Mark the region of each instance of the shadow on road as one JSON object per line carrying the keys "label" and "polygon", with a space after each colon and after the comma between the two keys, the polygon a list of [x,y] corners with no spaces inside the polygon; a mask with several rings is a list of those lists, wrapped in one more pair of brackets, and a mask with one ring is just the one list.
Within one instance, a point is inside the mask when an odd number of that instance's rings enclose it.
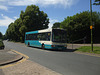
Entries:
{"label": "shadow on road", "polygon": [[41,49],[44,50],[54,52],[73,52],[77,50],[78,49],[68,49],[64,50],[52,49]]}
{"label": "shadow on road", "polygon": [[56,50],[48,49],[44,49],[48,51],[60,52],[73,52],[77,50],[78,49],[72,49],[60,50]]}
{"label": "shadow on road", "polygon": [[78,49],[68,49],[64,50],[54,49],[44,49],[37,47],[29,46],[32,48],[34,48],[47,51],[56,52],[73,52],[77,50]]}

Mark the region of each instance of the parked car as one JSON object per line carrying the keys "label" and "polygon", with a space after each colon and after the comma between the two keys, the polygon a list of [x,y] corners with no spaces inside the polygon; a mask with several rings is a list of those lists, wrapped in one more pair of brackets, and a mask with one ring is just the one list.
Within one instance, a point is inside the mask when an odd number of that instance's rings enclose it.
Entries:
{"label": "parked car", "polygon": [[5,48],[4,44],[2,40],[0,40],[0,49],[4,49]]}

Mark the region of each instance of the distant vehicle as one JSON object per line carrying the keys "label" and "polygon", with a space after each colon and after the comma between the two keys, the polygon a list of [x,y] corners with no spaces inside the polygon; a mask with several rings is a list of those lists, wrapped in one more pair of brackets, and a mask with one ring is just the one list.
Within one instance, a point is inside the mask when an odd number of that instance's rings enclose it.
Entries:
{"label": "distant vehicle", "polygon": [[47,29],[35,31],[27,32],[25,34],[25,43],[27,46],[31,46],[38,47],[45,49],[67,49],[67,36],[66,38],[67,34],[66,35],[67,32],[65,30],[61,29],[54,29],[50,28],[52,29]]}

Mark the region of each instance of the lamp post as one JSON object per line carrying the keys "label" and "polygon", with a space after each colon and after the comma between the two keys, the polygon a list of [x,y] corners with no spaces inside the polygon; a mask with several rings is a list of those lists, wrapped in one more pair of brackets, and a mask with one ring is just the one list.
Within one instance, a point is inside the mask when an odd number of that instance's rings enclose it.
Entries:
{"label": "lamp post", "polygon": [[93,32],[92,34],[93,30],[92,19],[92,1],[90,0],[90,22],[91,26],[90,24],[91,34],[91,49],[93,52]]}

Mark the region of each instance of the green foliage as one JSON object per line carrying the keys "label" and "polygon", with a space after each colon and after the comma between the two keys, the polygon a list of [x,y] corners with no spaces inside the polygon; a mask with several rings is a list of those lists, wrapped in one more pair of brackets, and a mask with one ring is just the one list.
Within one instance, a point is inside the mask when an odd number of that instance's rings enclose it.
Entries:
{"label": "green foliage", "polygon": [[3,35],[0,31],[0,39],[5,40],[6,39],[5,35]]}
{"label": "green foliage", "polygon": [[96,1],[92,4],[95,5],[100,5],[100,0],[94,0]]}
{"label": "green foliage", "polygon": [[95,0],[95,2],[96,2],[100,1],[100,0]]}
{"label": "green foliage", "polygon": [[15,21],[15,22],[10,24],[6,32],[6,37],[11,40],[14,41],[19,41],[24,42],[24,40],[25,32],[38,30],[43,29],[49,28],[48,27],[49,20],[47,14],[42,11],[40,11],[38,6],[32,5],[31,6],[27,6],[26,10],[24,11],[26,12],[22,11],[21,10],[20,16],[21,17],[16,20]]}
{"label": "green foliage", "polygon": [[0,49],[4,48],[4,45],[2,40],[0,40]]}
{"label": "green foliage", "polygon": [[91,47],[89,46],[83,46],[79,48],[78,47],[77,51],[84,52],[92,53],[98,54],[100,54],[100,47],[95,47],[97,46],[92,47],[94,48],[94,50],[93,52],[91,51]]}
{"label": "green foliage", "polygon": [[0,33],[0,38],[1,40],[3,36],[1,32]]}
{"label": "green foliage", "polygon": [[52,28],[60,28],[60,24],[61,23],[57,22],[53,24]]}
{"label": "green foliage", "polygon": [[23,25],[23,26],[20,27],[19,31],[21,34],[21,36],[20,39],[22,43],[24,40],[25,32],[27,31],[27,27]]}
{"label": "green foliage", "polygon": [[2,40],[0,40],[0,46],[4,45],[3,44]]}
{"label": "green foliage", "polygon": [[[66,29],[67,33],[67,37],[69,41],[70,42],[76,40],[81,39],[85,37],[87,38],[86,41],[88,43],[90,43],[90,12],[88,11],[84,11],[86,12],[83,12],[79,14],[77,13],[76,15],[72,16],[69,17],[69,16],[66,18],[65,19],[62,23],[61,21],[60,28]],[[94,39],[93,37],[95,43],[100,43],[100,39],[99,41],[100,35],[99,36],[100,28],[100,13],[94,12],[93,13],[93,21],[94,25],[93,34]],[[79,43],[81,43],[80,41]]]}

